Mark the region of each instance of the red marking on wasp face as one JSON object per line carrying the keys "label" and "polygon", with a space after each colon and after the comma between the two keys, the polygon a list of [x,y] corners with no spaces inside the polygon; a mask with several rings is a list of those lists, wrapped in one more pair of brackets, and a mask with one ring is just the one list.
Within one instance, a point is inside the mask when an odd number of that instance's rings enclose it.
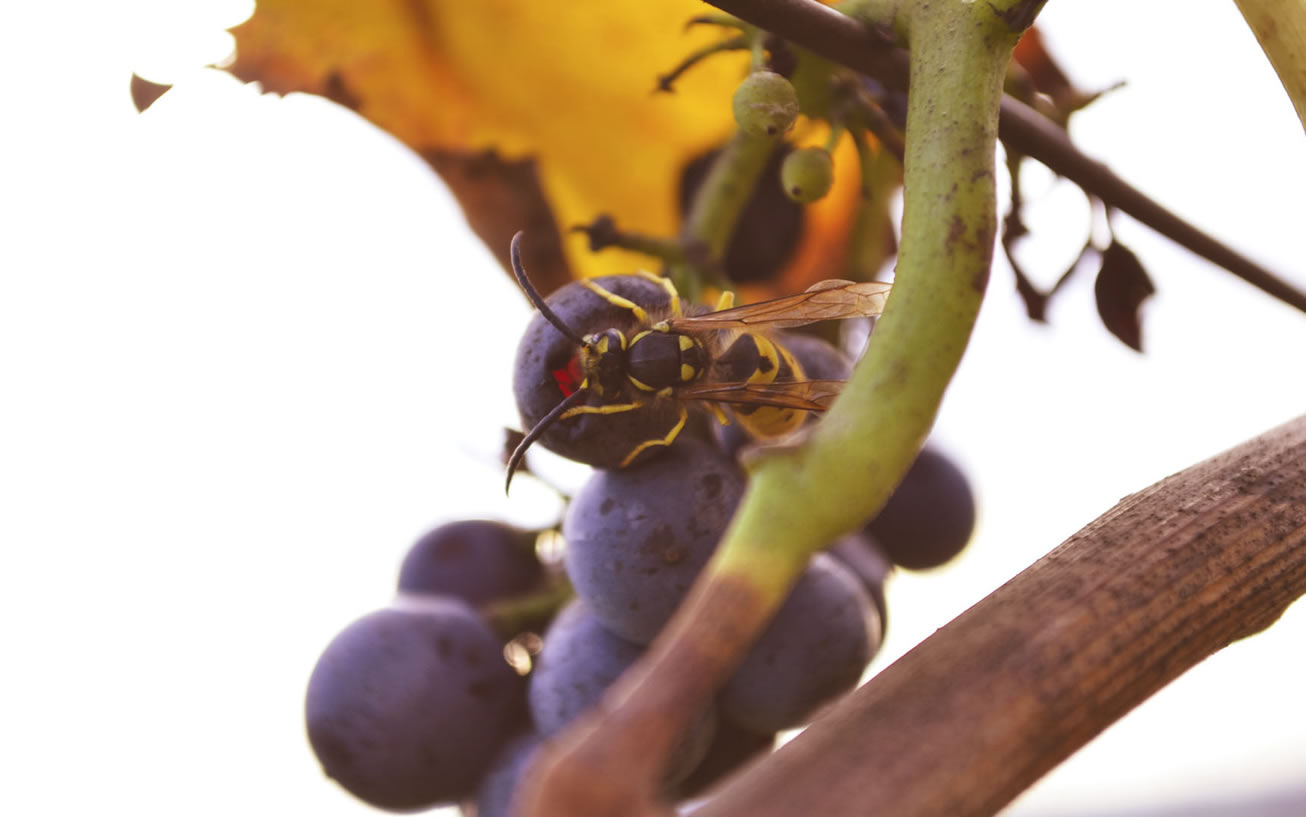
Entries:
{"label": "red marking on wasp face", "polygon": [[573,355],[568,361],[565,368],[552,370],[551,373],[564,397],[569,397],[578,390],[583,380],[583,374],[578,355]]}

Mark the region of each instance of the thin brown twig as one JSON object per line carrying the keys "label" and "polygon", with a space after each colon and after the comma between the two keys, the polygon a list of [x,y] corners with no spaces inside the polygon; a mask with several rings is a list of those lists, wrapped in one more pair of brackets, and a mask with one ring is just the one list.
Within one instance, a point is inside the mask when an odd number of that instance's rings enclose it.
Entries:
{"label": "thin brown twig", "polygon": [[[1063,129],[1012,96],[1002,101],[999,137],[1009,148],[1035,159],[1084,189],[1178,244],[1297,309],[1306,311],[1306,293],[1280,276],[1184,220],[1116,175],[1108,166],[1082,153]],[[882,36],[850,17],[815,0],[705,0],[712,5],[834,61],[875,78],[892,88],[907,88],[907,58],[904,51],[886,45]]]}

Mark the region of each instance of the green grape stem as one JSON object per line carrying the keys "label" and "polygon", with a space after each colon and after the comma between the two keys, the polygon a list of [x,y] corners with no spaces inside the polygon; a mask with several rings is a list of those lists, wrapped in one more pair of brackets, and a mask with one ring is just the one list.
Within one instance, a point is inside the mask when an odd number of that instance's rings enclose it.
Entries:
{"label": "green grape stem", "polygon": [[721,279],[718,270],[740,217],[760,178],[770,156],[778,143],[778,137],[750,135],[738,130],[715,161],[701,187],[695,196],[685,223],[682,237],[688,249],[686,255],[692,259],[698,255],[691,250],[696,245],[706,249],[706,263],[690,261],[672,266],[672,279],[683,295],[694,301],[705,282],[724,289],[725,282]]}
{"label": "green grape stem", "polygon": [[499,636],[507,640],[525,631],[542,631],[553,617],[575,594],[563,571],[558,571],[541,586],[531,592],[515,597],[498,599],[482,606],[479,611]]}
{"label": "green grape stem", "polygon": [[751,488],[710,569],[714,578],[734,578],[755,585],[767,600],[777,603],[811,555],[864,522],[883,505],[922,445],[970,335],[987,282],[996,231],[994,164],[998,115],[1007,63],[1018,35],[1007,20],[1021,3],[976,3],[933,2],[900,5],[893,18],[867,21],[907,32],[912,60],[905,159],[903,235],[892,293],[867,352],[842,395],[803,445],[763,458],[753,469]]}

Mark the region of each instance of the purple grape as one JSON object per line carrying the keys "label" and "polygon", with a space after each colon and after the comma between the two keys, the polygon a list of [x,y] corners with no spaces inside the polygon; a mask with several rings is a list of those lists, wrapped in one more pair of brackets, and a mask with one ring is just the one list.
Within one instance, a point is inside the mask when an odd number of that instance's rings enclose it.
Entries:
{"label": "purple grape", "polygon": [[518,595],[531,588],[540,578],[543,571],[534,549],[536,535],[498,522],[483,520],[464,520],[441,525],[425,534],[415,542],[405,557],[399,574],[398,589],[402,592],[423,595],[445,595],[460,598],[472,605],[479,605],[496,599]]}
{"label": "purple grape", "polygon": [[542,741],[539,735],[530,733],[515,738],[509,742],[493,761],[480,786],[476,801],[476,817],[512,817],[513,795]]}
{"label": "purple grape", "polygon": [[604,629],[584,603],[576,598],[560,611],[544,635],[544,647],[536,659],[529,686],[528,698],[532,719],[537,729],[545,738],[559,732],[578,715],[598,702],[604,690],[639,657],[643,650],[641,646],[623,640]]}
{"label": "purple grape", "polygon": [[606,628],[621,637],[641,645],[650,642],[669,619],[712,554],[733,513],[747,482],[742,471],[729,456],[710,444],[694,439],[681,439],[657,460],[628,469],[595,472],[572,500],[563,524],[566,569],[574,588]]}
{"label": "purple grape", "polygon": [[325,773],[353,794],[376,807],[397,810],[424,808],[469,796],[507,738],[523,725],[524,681],[504,662],[500,640],[468,605],[452,599],[430,599],[410,608],[378,610],[352,623],[331,642],[317,662],[308,685],[306,708],[307,735]]}
{"label": "purple grape", "polygon": [[806,724],[820,707],[854,688],[879,645],[880,629],[875,608],[854,573],[826,554],[817,555],[721,692],[717,700],[723,714],[745,728],[758,733],[776,732]]}
{"label": "purple grape", "polygon": [[910,570],[922,570],[939,566],[949,561],[962,551],[973,534],[976,516],[975,500],[968,480],[952,460],[932,447],[926,445],[880,513],[865,528],[895,564]]}
{"label": "purple grape", "polygon": [[[539,439],[537,443],[562,456],[601,468],[616,468],[640,441],[664,437],[679,418],[674,400],[656,400],[638,410],[609,414],[585,414],[555,422]],[[576,363],[577,346],[538,313],[531,320],[519,344],[514,371],[513,388],[524,431],[531,429],[580,385],[581,372]],[[546,301],[565,325],[580,336],[611,328],[621,329],[629,338],[639,323],[631,310],[610,303],[578,282],[572,282],[555,291]],[[668,311],[669,295],[660,285],[643,277],[627,275],[602,277],[592,280],[612,293],[631,300],[658,316]],[[663,448],[654,446],[639,455],[639,462],[660,455]],[[614,402],[592,395],[585,400],[588,406]]]}
{"label": "purple grape", "polygon": [[895,567],[874,539],[863,531],[846,536],[827,549],[828,554],[838,560],[858,577],[875,604],[880,619],[881,639],[887,628],[887,604],[885,594],[885,583]]}
{"label": "purple grape", "polygon": [[[578,716],[598,704],[607,688],[639,658],[643,651],[642,647],[619,638],[606,630],[583,601],[575,599],[557,615],[544,637],[544,644],[531,677],[528,695],[531,714],[538,732],[546,738],[560,731]],[[673,754],[672,767],[667,772],[667,783],[674,783],[686,777],[702,759],[711,741],[715,726],[715,709],[708,709]]]}
{"label": "purple grape", "polygon": [[[792,145],[778,143],[739,218],[720,267],[728,280],[739,283],[770,281],[777,279],[791,263],[803,238],[804,228],[803,208],[788,198],[778,184],[767,182],[778,178],[783,159],[792,149]],[[685,217],[692,207],[695,196],[721,151],[714,149],[691,160],[682,170],[679,187],[678,199],[680,214]]]}
{"label": "purple grape", "polygon": [[819,337],[801,332],[786,332],[777,338],[798,361],[807,379],[818,380],[846,380],[851,374],[854,362],[845,352]]}
{"label": "purple grape", "polygon": [[679,799],[688,799],[700,795],[751,760],[768,753],[774,748],[776,737],[775,733],[759,734],[738,725],[724,717],[718,717],[716,731],[703,759],[690,775],[676,788]]}

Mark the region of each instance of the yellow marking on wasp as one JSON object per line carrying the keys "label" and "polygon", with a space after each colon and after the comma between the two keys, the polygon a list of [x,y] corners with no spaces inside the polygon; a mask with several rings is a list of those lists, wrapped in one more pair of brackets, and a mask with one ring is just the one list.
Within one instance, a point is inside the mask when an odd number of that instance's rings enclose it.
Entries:
{"label": "yellow marking on wasp", "polygon": [[649,317],[646,311],[637,304],[623,297],[611,292],[589,279],[583,279],[580,283],[600,297],[618,307],[628,309],[634,314],[637,320],[648,321]]}
{"label": "yellow marking on wasp", "polygon": [[729,290],[723,290],[719,297],[714,311],[721,311],[733,307],[735,296],[734,292]]}
{"label": "yellow marking on wasp", "polygon": [[609,349],[609,337],[603,336],[597,344],[597,350],[601,353],[607,353]]}
{"label": "yellow marking on wasp", "polygon": [[803,380],[807,378],[801,365],[788,349],[782,345],[777,345],[777,348],[784,361],[789,367],[791,371],[791,378],[798,380]]}
{"label": "yellow marking on wasp", "polygon": [[628,379],[637,389],[648,392],[652,392],[656,390],[651,386],[640,381],[631,375],[627,374]]}
{"label": "yellow marking on wasp", "polygon": [[714,403],[708,403],[707,406],[714,415],[721,426],[730,425],[730,418],[722,408],[722,407]]}
{"label": "yellow marking on wasp", "polygon": [[693,380],[697,374],[697,370],[691,364],[682,363],[680,373],[680,378],[682,382],[689,382]]}
{"label": "yellow marking on wasp", "polygon": [[643,407],[643,403],[628,403],[626,404],[611,404],[596,406],[583,405],[574,407],[564,412],[559,419],[565,419],[584,414],[598,414],[603,415],[620,413],[635,410]]}
{"label": "yellow marking on wasp", "polygon": [[[757,406],[750,412],[735,412],[740,422],[753,436],[767,438],[781,436],[794,430],[802,424],[807,414],[791,408],[768,406]],[[764,374],[760,368],[749,378],[750,382],[767,383],[776,382],[781,370],[781,362],[787,365],[790,371],[788,376],[796,380],[804,380],[804,373],[800,364],[784,346],[775,343],[755,333],[752,338],[757,342],[759,358],[770,361],[772,367]]]}
{"label": "yellow marking on wasp", "polygon": [[673,282],[668,278],[649,271],[640,269],[635,271],[635,274],[660,285],[668,293],[670,309],[675,317],[682,317],[682,311],[680,299]]}
{"label": "yellow marking on wasp", "polygon": [[624,468],[633,462],[644,450],[656,446],[668,446],[672,444],[687,422],[687,412],[684,406],[679,405],[679,419],[664,438],[646,440],[638,445],[621,461],[620,466]]}
{"label": "yellow marking on wasp", "polygon": [[679,337],[678,344],[681,351],[687,351],[694,347],[695,343],[693,339],[687,335],[681,334]]}
{"label": "yellow marking on wasp", "polygon": [[644,337],[651,334],[653,330],[647,329],[636,334],[630,341],[631,345],[632,345]]}
{"label": "yellow marking on wasp", "polygon": [[[752,337],[755,343],[759,357],[759,367],[748,377],[748,382],[757,383],[769,383],[774,382],[779,372],[781,361],[780,354],[775,344],[760,334],[753,334]],[[762,366],[760,361],[765,361],[770,363],[769,367]]]}

